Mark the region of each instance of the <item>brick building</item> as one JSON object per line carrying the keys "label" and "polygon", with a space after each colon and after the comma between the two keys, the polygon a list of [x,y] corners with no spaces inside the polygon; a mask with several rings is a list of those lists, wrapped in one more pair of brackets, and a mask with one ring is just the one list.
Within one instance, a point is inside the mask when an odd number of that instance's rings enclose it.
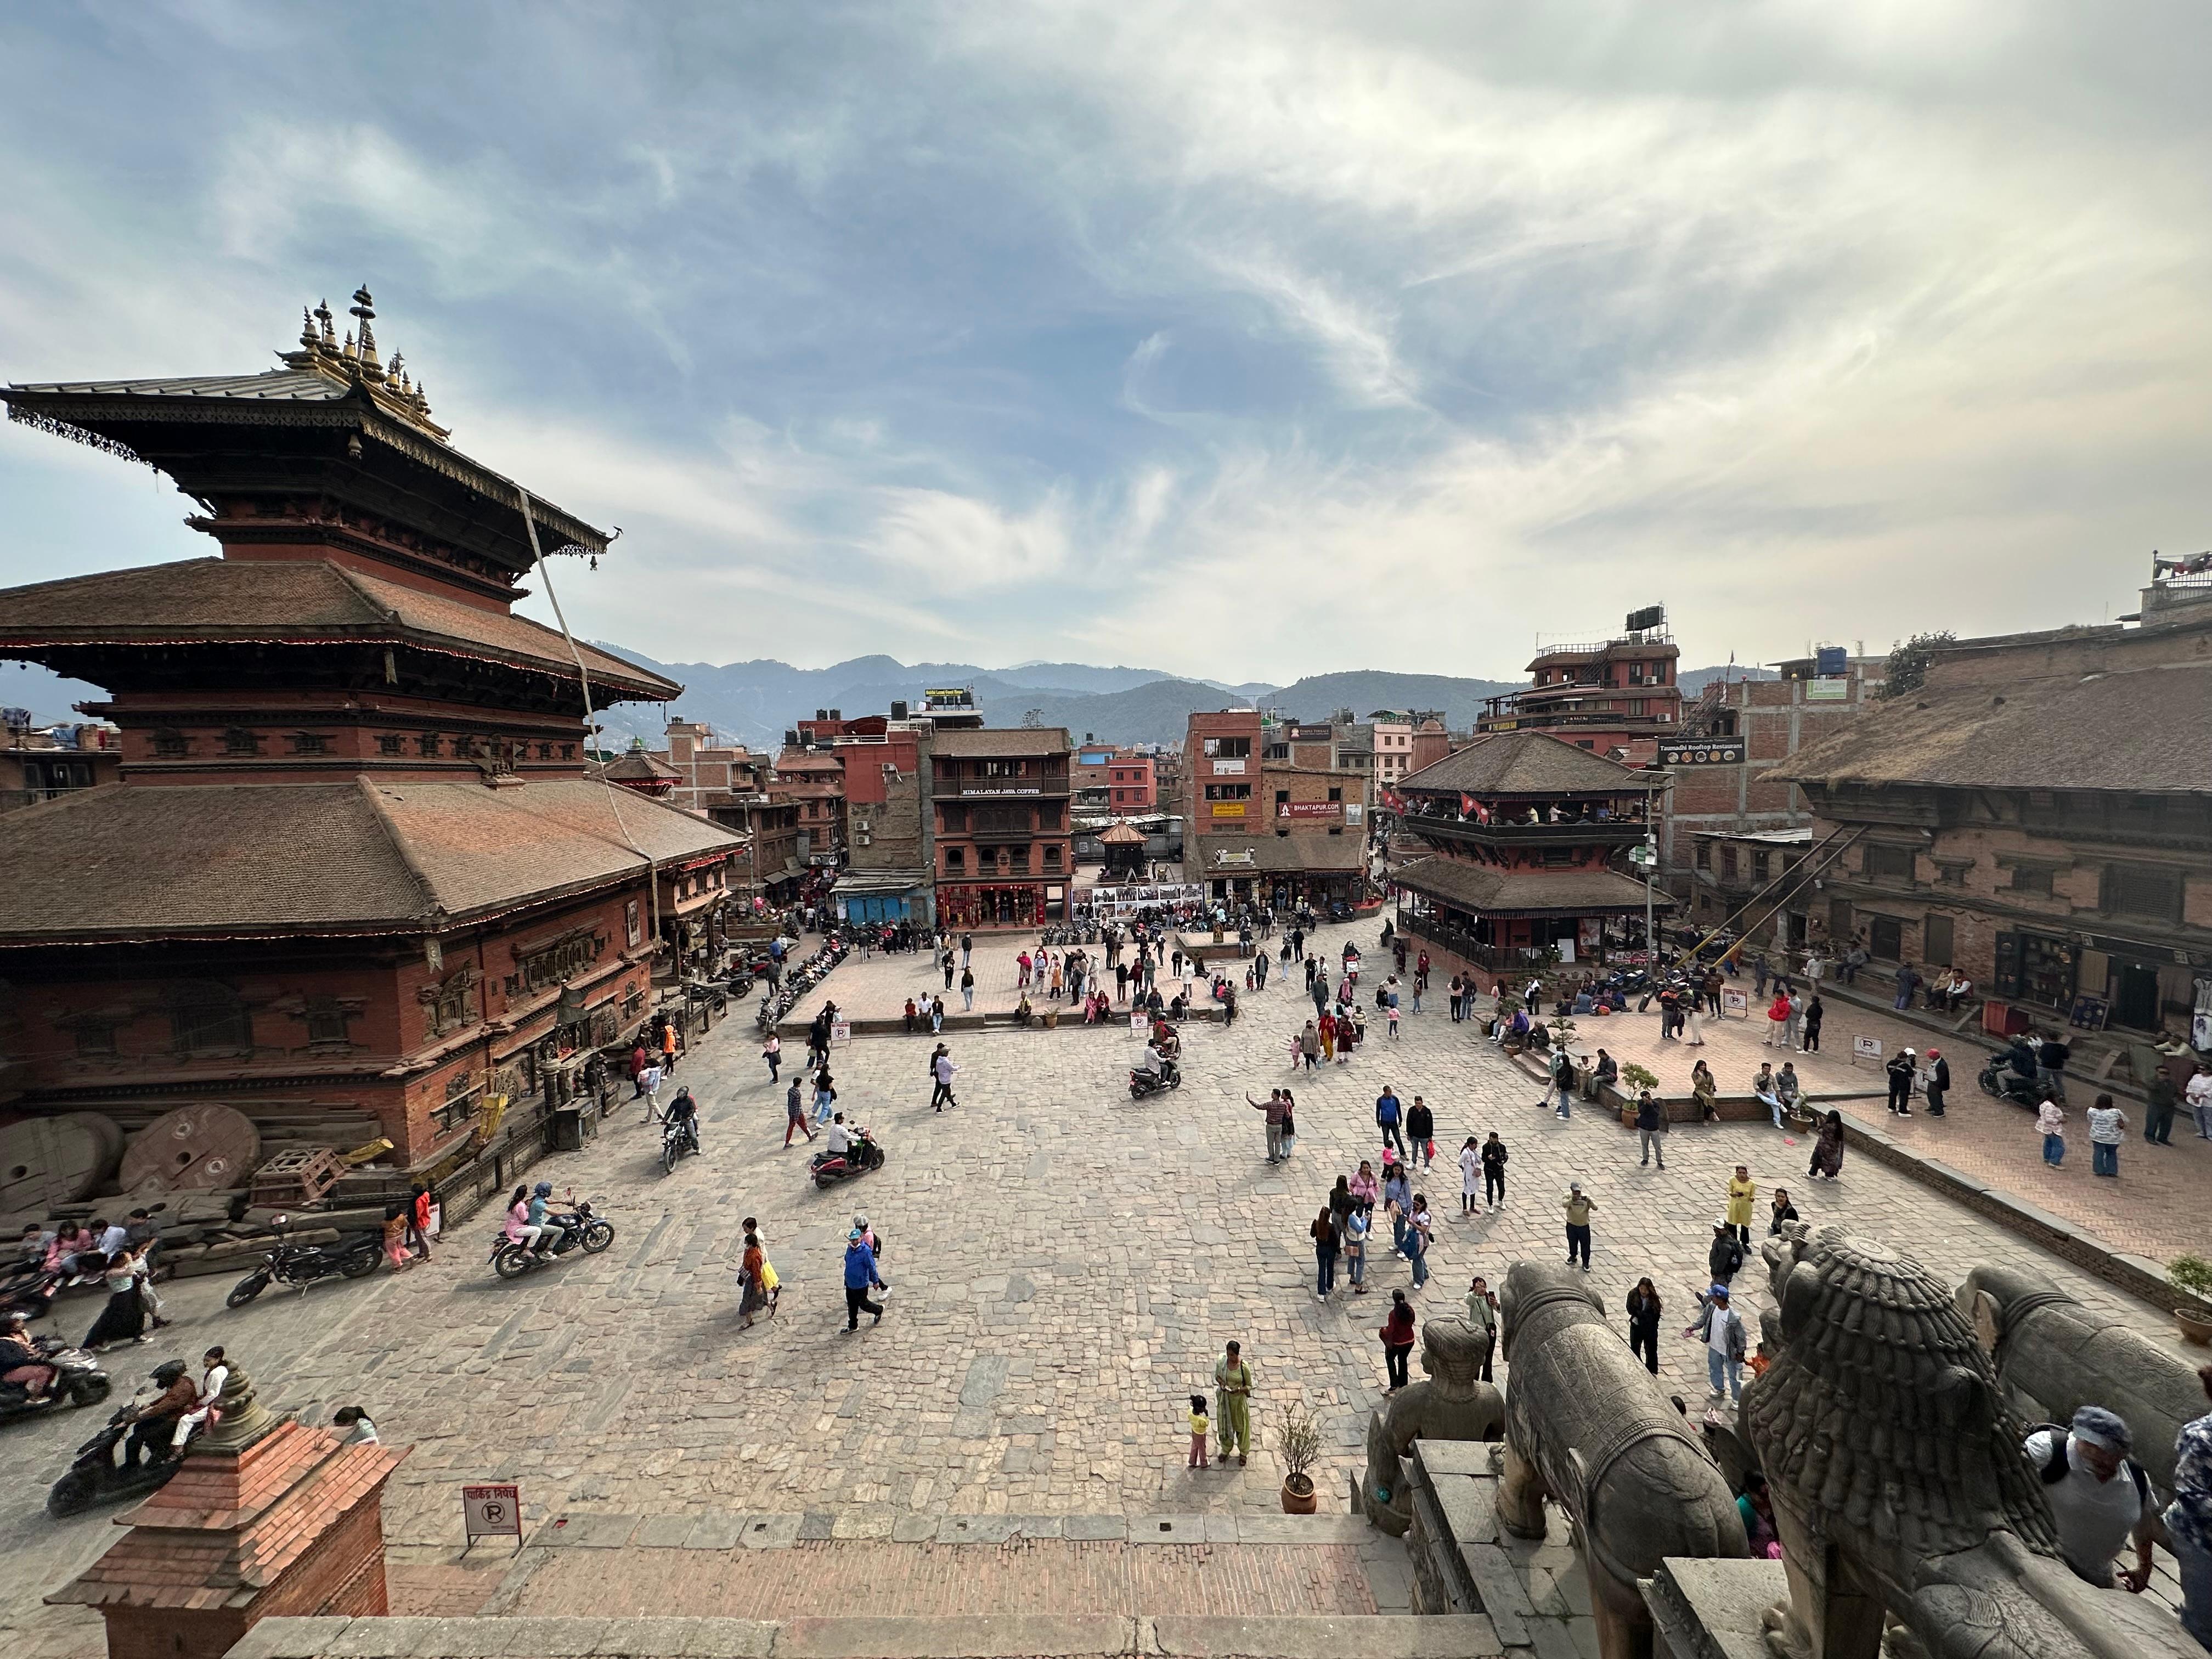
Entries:
{"label": "brick building", "polygon": [[1662,775],[1620,765],[1546,732],[1512,732],[1482,737],[1436,766],[1404,781],[1401,830],[1429,846],[1431,854],[1393,872],[1400,890],[1399,927],[1488,977],[1541,969],[1553,962],[1601,963],[1626,945],[1641,953],[1646,885],[1613,869],[1613,859],[1645,839],[1651,799],[1665,784]]}
{"label": "brick building", "polygon": [[[373,1120],[404,1169],[428,1167],[467,1139],[488,1101],[530,1101],[556,1061],[632,1030],[645,1015],[657,938],[681,933],[665,902],[678,888],[707,902],[735,840],[688,814],[586,775],[586,695],[564,637],[510,611],[544,545],[605,553],[607,537],[452,448],[411,380],[378,362],[367,292],[355,295],[362,333],[340,346],[324,307],[277,371],[239,376],[8,386],[10,417],[144,462],[176,480],[223,555],[39,584],[0,593],[0,652],[104,687],[121,746],[120,781],[1,815],[0,1063],[29,1113],[100,1112],[131,1127],[196,1102],[329,1121],[348,1139]],[[680,688],[624,660],[581,645],[594,710],[623,700],[667,701]]]}
{"label": "brick building", "polygon": [[1958,641],[1935,653],[1923,687],[1869,709],[1848,729],[1808,746],[1772,775],[1802,789],[1819,820],[1815,831],[1850,830],[1856,839],[1823,877],[1814,906],[1814,937],[1862,939],[1877,963],[1958,968],[1984,994],[2045,1022],[2195,1031],[2197,1046],[2212,1046],[2212,585],[2156,567],[2140,614],[2115,623]]}
{"label": "brick building", "polygon": [[834,872],[839,866],[847,844],[844,763],[833,747],[786,748],[776,758],[769,793],[772,802],[797,807],[795,855],[801,865],[813,870]]}
{"label": "brick building", "polygon": [[[0,734],[0,812],[37,804],[73,790],[94,787],[118,781],[122,762],[120,734],[111,726],[95,724],[63,725],[39,731],[11,719]],[[12,717],[26,711],[7,710]]]}
{"label": "brick building", "polygon": [[1073,874],[1070,760],[1073,750],[1067,731],[1060,727],[995,729],[939,727],[933,734],[930,768],[937,880],[935,903],[938,916],[951,927],[1030,927],[1045,920],[1053,888],[1064,889]]}
{"label": "brick building", "polygon": [[[1692,924],[1716,927],[1733,915],[1812,842],[1813,808],[1797,787],[1778,775],[1777,768],[1807,745],[1846,729],[1873,705],[1881,682],[1879,664],[1846,659],[1838,673],[1818,677],[1810,660],[1780,665],[1784,678],[1714,680],[1685,714],[1681,734],[1660,744],[1656,763],[1673,776],[1657,828],[1659,877]],[[1805,894],[1784,888],[1778,905],[1761,901],[1732,923],[1737,933],[1802,945],[1808,936],[1811,917]]]}
{"label": "brick building", "polygon": [[842,914],[854,921],[933,923],[936,860],[933,807],[928,787],[934,733],[930,721],[908,720],[904,705],[894,705],[894,716],[877,732],[857,732],[836,740],[844,767],[848,836],[848,862],[834,890]]}
{"label": "brick building", "polygon": [[1290,751],[1286,732],[1297,728],[1267,726],[1255,709],[1192,714],[1185,743],[1188,787],[1185,879],[1207,881],[1213,897],[1258,900],[1281,908],[1308,902],[1355,902],[1364,894],[1370,773],[1266,758]]}
{"label": "brick building", "polygon": [[1588,751],[1640,764],[1653,761],[1659,740],[1677,735],[1683,702],[1677,680],[1678,648],[1668,633],[1662,608],[1653,607],[1629,615],[1623,635],[1602,641],[1556,645],[1541,649],[1526,665],[1533,681],[1528,689],[1489,699],[1476,723],[1477,735],[1518,730],[1545,730]]}

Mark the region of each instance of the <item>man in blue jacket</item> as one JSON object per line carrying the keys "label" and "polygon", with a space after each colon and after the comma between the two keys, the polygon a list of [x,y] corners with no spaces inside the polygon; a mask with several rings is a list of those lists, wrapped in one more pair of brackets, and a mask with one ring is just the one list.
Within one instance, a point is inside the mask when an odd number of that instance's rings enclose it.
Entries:
{"label": "man in blue jacket", "polygon": [[872,1314],[872,1322],[879,1323],[884,1310],[882,1304],[871,1301],[867,1293],[870,1289],[888,1289],[878,1275],[874,1255],[862,1232],[856,1228],[849,1233],[845,1259],[845,1280],[848,1334],[857,1330],[859,1315],[863,1310]]}
{"label": "man in blue jacket", "polygon": [[1387,1149],[1395,1145],[1401,1160],[1407,1157],[1407,1147],[1401,1127],[1401,1105],[1393,1089],[1387,1083],[1375,1103],[1375,1114],[1383,1146]]}

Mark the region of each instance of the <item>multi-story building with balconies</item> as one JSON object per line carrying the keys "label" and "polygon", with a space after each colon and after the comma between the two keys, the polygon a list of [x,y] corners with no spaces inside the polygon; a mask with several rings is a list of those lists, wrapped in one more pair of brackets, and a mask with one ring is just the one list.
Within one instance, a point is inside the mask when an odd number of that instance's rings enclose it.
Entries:
{"label": "multi-story building with balconies", "polygon": [[1528,689],[1488,699],[1476,725],[1477,735],[1521,730],[1545,730],[1582,750],[1644,765],[1655,759],[1657,741],[1675,735],[1680,725],[1682,697],[1677,680],[1678,647],[1667,630],[1660,606],[1630,614],[1623,635],[1604,641],[1546,646],[1527,665],[1533,682]]}
{"label": "multi-story building with balconies", "polygon": [[1070,738],[1066,727],[940,729],[935,732],[929,759],[936,857],[936,915],[946,926],[957,928],[1034,926],[1045,919],[1052,889],[1065,889],[1073,870],[1071,817]]}
{"label": "multi-story building with balconies", "polygon": [[1485,737],[1401,783],[1401,830],[1430,846],[1432,854],[1398,868],[1399,927],[1492,980],[1559,964],[1603,962],[1631,951],[1641,960],[1647,885],[1613,868],[1613,858],[1645,842],[1663,775],[1622,766],[1545,732],[1510,732]]}

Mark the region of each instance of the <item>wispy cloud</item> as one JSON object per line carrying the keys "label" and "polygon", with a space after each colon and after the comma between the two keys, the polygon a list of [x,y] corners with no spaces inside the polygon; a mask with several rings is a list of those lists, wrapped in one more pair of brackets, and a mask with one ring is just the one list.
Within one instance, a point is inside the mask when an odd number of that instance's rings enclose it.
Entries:
{"label": "wispy cloud", "polygon": [[[1116,655],[1231,679],[1364,665],[1503,673],[1538,629],[1608,626],[1628,603],[1666,599],[1692,657],[1776,654],[1805,641],[2063,623],[2123,596],[2150,545],[2203,544],[2212,235],[2200,204],[2212,135],[2191,76],[2212,23],[2179,2],[2094,16],[2051,3],[1680,9],[1487,3],[1431,9],[1243,5],[498,12],[403,7],[307,26],[281,4],[207,3],[14,14],[0,27],[17,94],[0,111],[0,370],[14,379],[240,369],[287,343],[299,306],[366,278],[463,447],[626,536],[597,576],[556,572],[574,620],[664,658]],[[200,551],[172,506],[100,487],[83,455],[0,432],[0,483],[18,510],[4,580]]]}

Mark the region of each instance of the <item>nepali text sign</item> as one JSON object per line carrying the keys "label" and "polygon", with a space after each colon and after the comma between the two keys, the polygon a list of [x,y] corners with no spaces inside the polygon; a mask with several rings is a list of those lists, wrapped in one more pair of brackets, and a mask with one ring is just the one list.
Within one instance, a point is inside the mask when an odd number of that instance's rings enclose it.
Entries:
{"label": "nepali text sign", "polygon": [[1211,815],[1213,818],[1243,818],[1247,814],[1247,804],[1243,802],[1219,802],[1212,804]]}
{"label": "nepali text sign", "polygon": [[464,1486],[465,1536],[470,1543],[482,1536],[511,1536],[520,1540],[522,1529],[518,1485]]}

